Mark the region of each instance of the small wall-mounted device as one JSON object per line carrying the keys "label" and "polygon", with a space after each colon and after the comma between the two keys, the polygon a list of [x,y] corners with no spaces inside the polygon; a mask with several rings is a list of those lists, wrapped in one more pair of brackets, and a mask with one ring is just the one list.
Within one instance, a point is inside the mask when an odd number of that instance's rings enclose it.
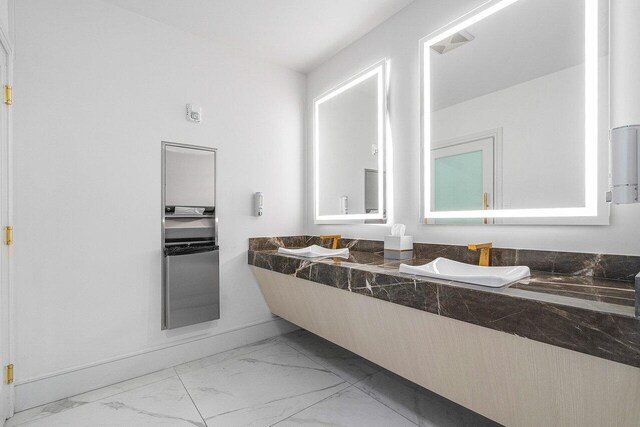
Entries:
{"label": "small wall-mounted device", "polygon": [[262,216],[263,214],[263,203],[264,197],[262,192],[256,192],[254,195],[254,201],[256,216]]}
{"label": "small wall-mounted device", "polygon": [[348,214],[348,196],[341,196],[340,199],[340,213],[345,215]]}
{"label": "small wall-mounted device", "polygon": [[201,122],[202,118],[202,109],[200,106],[192,104],[187,104],[186,107],[186,116],[187,120],[192,122],[199,123]]}
{"label": "small wall-mounted device", "polygon": [[640,172],[640,125],[630,125],[612,129],[610,135],[610,160],[611,187],[607,195],[607,202],[611,202],[615,204],[623,204],[638,203],[638,188]]}

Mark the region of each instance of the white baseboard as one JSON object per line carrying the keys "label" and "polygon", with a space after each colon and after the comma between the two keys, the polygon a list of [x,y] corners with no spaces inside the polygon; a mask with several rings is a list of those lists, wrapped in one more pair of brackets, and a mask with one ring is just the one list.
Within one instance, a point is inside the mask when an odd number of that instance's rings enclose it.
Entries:
{"label": "white baseboard", "polygon": [[253,343],[298,329],[298,327],[280,318],[277,318],[177,344],[173,343],[163,346],[113,358],[92,364],[69,369],[59,372],[21,381],[15,384],[15,411],[17,412],[120,382],[204,357]]}

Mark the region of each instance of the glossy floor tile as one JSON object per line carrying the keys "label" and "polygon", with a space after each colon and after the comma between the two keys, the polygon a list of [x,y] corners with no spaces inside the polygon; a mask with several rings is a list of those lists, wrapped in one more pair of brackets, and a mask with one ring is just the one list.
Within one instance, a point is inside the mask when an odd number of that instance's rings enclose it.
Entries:
{"label": "glossy floor tile", "polygon": [[188,373],[180,376],[208,426],[266,426],[271,425],[332,395],[348,386],[341,378],[286,344],[278,343],[272,346]]}
{"label": "glossy floor tile", "polygon": [[357,382],[383,369],[375,364],[339,346],[321,338],[304,330],[298,330],[283,336],[281,340],[307,356],[318,363],[324,366],[346,381],[352,384]]}
{"label": "glossy floor tile", "polygon": [[76,427],[95,426],[195,426],[203,427],[206,425],[191,400],[180,379],[176,376],[156,383],[100,400],[25,424],[31,427],[47,427],[70,426]]}
{"label": "glossy floor tile", "polygon": [[73,426],[226,426],[367,426],[497,426],[493,422],[410,382],[340,347],[306,331],[301,330],[286,335],[221,353],[19,413],[7,422],[6,426]]}
{"label": "glossy floor tile", "polygon": [[350,387],[276,424],[277,427],[309,425],[318,426],[381,427],[415,427],[415,424],[381,403],[366,394],[354,386]]}
{"label": "glossy floor tile", "polygon": [[498,426],[500,425],[438,395],[395,374],[386,370],[383,370],[355,385],[369,395],[410,420],[419,426],[430,427],[458,427],[462,426],[475,427],[483,427]]}
{"label": "glossy floor tile", "polygon": [[173,368],[170,368],[109,386],[87,392],[82,394],[17,413],[5,423],[5,427],[11,427],[21,425],[26,422],[46,417],[102,399],[147,385],[175,376],[177,375]]}

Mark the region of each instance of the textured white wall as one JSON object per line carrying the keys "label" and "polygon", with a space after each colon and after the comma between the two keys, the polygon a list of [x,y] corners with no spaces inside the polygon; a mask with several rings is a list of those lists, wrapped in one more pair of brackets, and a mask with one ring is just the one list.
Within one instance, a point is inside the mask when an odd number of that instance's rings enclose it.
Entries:
{"label": "textured white wall", "polygon": [[[461,244],[491,240],[496,246],[640,255],[640,228],[637,224],[640,217],[640,205],[612,206],[610,226],[495,226],[421,225],[419,208],[420,194],[420,105],[418,40],[482,3],[482,0],[427,0],[415,2],[308,74],[308,100],[340,81],[384,57],[390,58],[390,110],[394,157],[395,222],[407,224],[407,234],[414,235],[417,242]],[[637,46],[640,41],[639,31],[632,21],[639,3],[634,0],[612,0],[612,29],[620,24],[624,32],[617,37],[615,30],[612,35],[611,56],[615,58],[616,51],[624,49],[626,57],[612,63],[613,88],[621,68],[628,66],[630,82],[633,65],[640,62]],[[340,233],[344,236],[379,239],[390,232],[390,226],[366,225],[317,225],[313,224],[312,195],[312,183],[309,178],[307,186],[306,232],[311,234]],[[622,110],[640,111],[640,98],[634,95],[639,84],[636,78],[632,84],[636,89],[612,94],[613,117],[625,114]],[[307,149],[307,177],[311,176],[311,150]],[[307,139],[310,148],[310,133]],[[616,99],[624,96],[624,101]]]}
{"label": "textured white wall", "polygon": [[637,75],[640,69],[640,25],[638,25],[638,17],[640,17],[640,0],[611,0],[611,108],[611,128],[634,124],[640,124],[640,80]]}
{"label": "textured white wall", "polygon": [[[247,264],[247,240],[250,236],[299,234],[303,229],[303,105],[305,94],[304,75],[237,55],[223,47],[97,0],[22,0],[16,3],[16,43],[15,83],[21,101],[15,103],[14,177],[16,242],[13,253],[15,265],[15,360],[17,381],[23,382],[59,371],[183,340],[217,333],[272,318]],[[165,332],[160,330],[161,273],[160,194],[162,140],[218,147],[218,172],[219,234],[221,250],[221,320]],[[204,121],[198,125],[185,121],[185,103],[199,103],[204,109]],[[265,196],[264,217],[253,217],[252,192],[263,191]]]}

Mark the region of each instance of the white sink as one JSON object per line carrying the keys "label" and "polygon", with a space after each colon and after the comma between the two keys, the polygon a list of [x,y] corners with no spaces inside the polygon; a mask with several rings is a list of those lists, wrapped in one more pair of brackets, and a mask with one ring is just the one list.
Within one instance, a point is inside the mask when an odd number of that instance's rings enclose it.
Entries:
{"label": "white sink", "polygon": [[321,247],[317,245],[313,245],[308,247],[296,249],[278,248],[278,253],[282,254],[291,255],[310,258],[327,257],[338,257],[346,259],[350,258],[349,257],[349,248],[335,249],[329,249]]}
{"label": "white sink", "polygon": [[405,264],[401,264],[399,270],[402,273],[412,274],[441,279],[474,284],[495,288],[504,286],[530,276],[530,267],[524,266],[487,267],[468,264],[455,261],[444,258],[438,258],[429,263],[419,266],[413,266]]}

